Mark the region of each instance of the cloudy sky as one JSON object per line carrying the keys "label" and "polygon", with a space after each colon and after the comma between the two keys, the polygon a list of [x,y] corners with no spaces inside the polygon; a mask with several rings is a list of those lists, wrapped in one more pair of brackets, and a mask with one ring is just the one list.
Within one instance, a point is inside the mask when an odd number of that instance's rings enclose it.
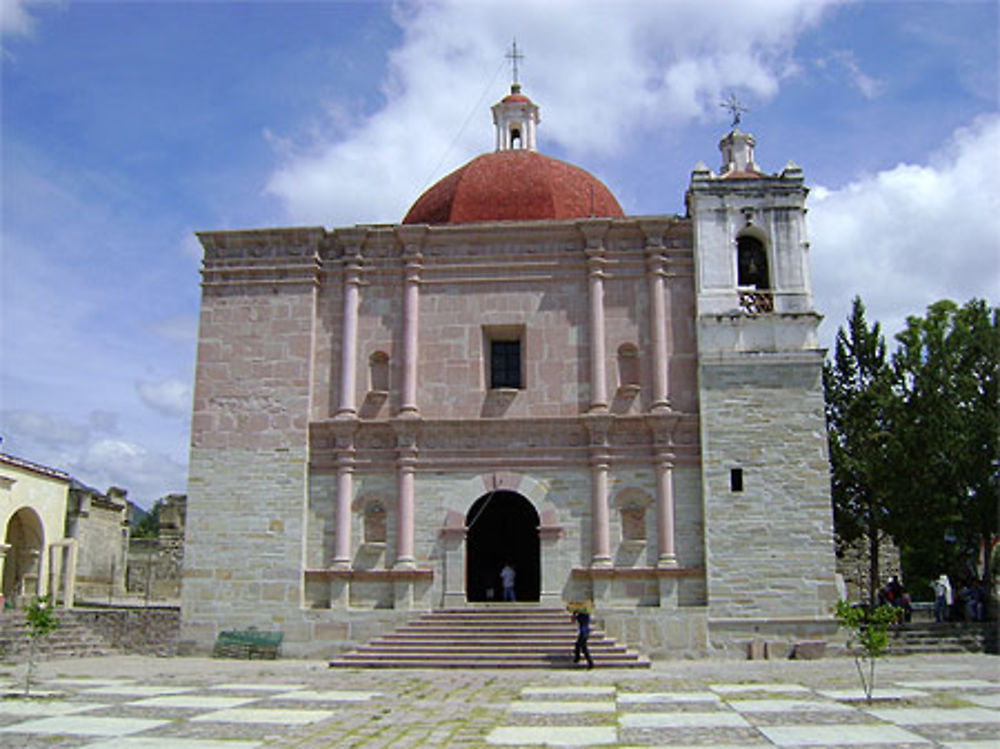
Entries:
{"label": "cloudy sky", "polygon": [[185,488],[189,417],[199,295],[199,229],[398,222],[425,187],[494,144],[489,106],[506,92],[511,76],[504,54],[515,36],[522,51],[521,82],[541,108],[540,151],[581,165],[605,180],[629,214],[683,213],[683,193],[696,162],[719,167],[717,143],[730,124],[719,103],[732,92],[751,109],[742,124],[757,137],[757,160],[765,171],[779,171],[790,159],[804,168],[809,185],[814,292],[829,346],[857,294],[890,333],[938,298],[1000,300],[1000,116],[998,112],[998,7],[994,0],[849,2],[834,0],[534,0],[440,0],[436,2],[105,2],[65,0],[0,0],[2,207],[0,250],[0,428],[3,451],[64,470],[98,489],[120,484],[140,505]]}

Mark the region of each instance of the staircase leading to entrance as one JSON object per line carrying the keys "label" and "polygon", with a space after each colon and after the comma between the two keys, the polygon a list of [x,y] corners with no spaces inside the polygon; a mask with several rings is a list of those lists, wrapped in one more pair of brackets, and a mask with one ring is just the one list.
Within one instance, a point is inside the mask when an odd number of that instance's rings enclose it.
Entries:
{"label": "staircase leading to entrance", "polygon": [[[465,609],[438,610],[425,615],[352,651],[330,661],[330,667],[389,668],[527,668],[571,667],[576,628],[566,610],[523,607],[507,604],[494,604]],[[614,641],[594,627],[589,638],[589,648],[597,668],[649,667],[649,660]]]}

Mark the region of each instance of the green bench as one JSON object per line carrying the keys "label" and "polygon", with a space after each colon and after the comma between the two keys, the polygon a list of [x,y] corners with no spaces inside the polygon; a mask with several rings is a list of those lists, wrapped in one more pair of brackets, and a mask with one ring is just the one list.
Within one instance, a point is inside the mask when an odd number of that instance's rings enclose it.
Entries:
{"label": "green bench", "polygon": [[247,630],[234,630],[220,632],[213,649],[213,657],[223,658],[254,659],[277,659],[283,637],[283,632],[260,631],[252,627]]}

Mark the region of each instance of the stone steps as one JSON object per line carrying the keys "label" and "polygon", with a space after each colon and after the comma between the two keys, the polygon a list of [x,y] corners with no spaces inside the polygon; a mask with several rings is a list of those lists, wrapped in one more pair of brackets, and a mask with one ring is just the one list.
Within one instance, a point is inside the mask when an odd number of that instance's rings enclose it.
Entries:
{"label": "stone steps", "polygon": [[908,622],[890,634],[889,653],[895,655],[930,653],[997,652],[997,622]]}
{"label": "stone steps", "polygon": [[[330,661],[330,667],[387,668],[549,668],[555,666],[571,667],[576,628],[565,610],[555,609],[494,607],[442,610],[429,613]],[[635,668],[649,667],[649,660],[614,641],[596,628],[591,633],[588,645],[597,667]]]}
{"label": "stone steps", "polygon": [[[60,610],[56,609],[56,617],[59,621],[59,627],[36,642],[36,658],[42,659],[106,655],[116,651],[101,636],[83,622],[77,620],[72,611]],[[29,634],[23,610],[7,610],[0,613],[0,659],[7,661],[19,661],[27,657],[31,646]]]}

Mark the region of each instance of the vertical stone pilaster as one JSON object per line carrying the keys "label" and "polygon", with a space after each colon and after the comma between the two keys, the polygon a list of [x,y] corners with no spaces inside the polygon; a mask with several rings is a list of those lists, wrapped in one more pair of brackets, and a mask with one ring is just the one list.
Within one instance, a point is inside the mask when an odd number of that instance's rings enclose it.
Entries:
{"label": "vertical stone pilaster", "polygon": [[419,311],[420,291],[423,257],[420,250],[427,227],[410,227],[402,226],[397,229],[398,240],[403,244],[404,277],[403,320],[403,370],[400,411],[401,416],[419,416],[417,396],[419,349]]}
{"label": "vertical stone pilaster", "polygon": [[649,411],[656,412],[669,409],[669,356],[666,313],[667,306],[666,291],[666,260],[662,228],[645,222],[641,227],[646,235],[646,254],[648,285],[651,311],[649,320],[652,349],[652,400]]}
{"label": "vertical stone pilaster", "polygon": [[674,454],[666,450],[658,451],[656,458],[658,552],[657,567],[676,567],[678,563],[675,546],[675,511],[673,482]]}
{"label": "vertical stone pilaster", "polygon": [[609,226],[608,222],[589,221],[580,225],[586,241],[585,253],[587,258],[589,308],[590,364],[591,395],[590,412],[602,413],[608,410],[606,363],[604,285],[606,259],[605,255],[604,238]]}
{"label": "vertical stone pilaster", "polygon": [[397,422],[397,457],[396,464],[397,480],[396,555],[394,567],[398,569],[411,569],[415,567],[414,541],[415,537],[415,474],[418,452],[416,444],[416,431],[412,421]]}
{"label": "vertical stone pilaster", "polygon": [[673,450],[673,432],[677,425],[677,418],[661,413],[649,417],[654,442],[653,449],[654,453],[653,457],[656,477],[656,522],[658,541],[657,566],[661,568],[672,568],[678,565],[676,550],[675,530],[674,470],[676,457]]}
{"label": "vertical stone pilaster", "polygon": [[610,416],[589,418],[587,424],[590,435],[591,503],[592,558],[591,567],[611,567],[608,480],[610,465],[610,457],[608,449],[608,432],[611,423]]}
{"label": "vertical stone pilaster", "polygon": [[338,423],[335,435],[336,442],[337,492],[335,510],[335,526],[336,532],[334,553],[332,568],[345,569],[351,567],[353,551],[351,547],[352,527],[353,480],[355,468],[354,434],[356,422]]}
{"label": "vertical stone pilaster", "polygon": [[344,258],[343,305],[343,315],[341,335],[341,366],[340,399],[337,416],[356,416],[357,341],[358,335],[358,318],[362,263],[359,244],[352,244],[345,249]]}

